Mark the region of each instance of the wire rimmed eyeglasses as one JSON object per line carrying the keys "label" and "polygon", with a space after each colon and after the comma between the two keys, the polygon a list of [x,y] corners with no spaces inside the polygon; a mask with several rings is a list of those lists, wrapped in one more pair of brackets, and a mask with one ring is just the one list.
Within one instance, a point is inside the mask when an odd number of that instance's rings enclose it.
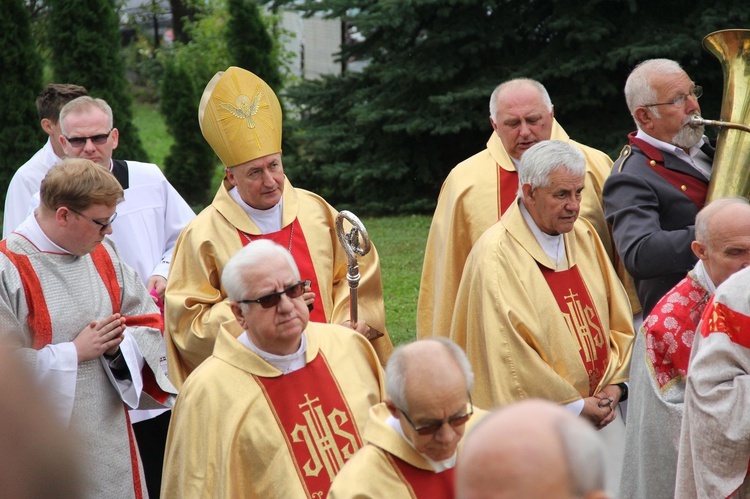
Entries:
{"label": "wire rimmed eyeglasses", "polygon": [[640,107],[649,107],[656,106],[671,105],[678,108],[681,108],[685,106],[688,97],[691,96],[698,100],[702,95],[703,91],[702,86],[695,86],[690,92],[689,94],[681,94],[671,101],[659,103],[647,104]]}
{"label": "wire rimmed eyeglasses", "polygon": [[237,303],[242,304],[259,303],[261,307],[266,309],[274,307],[279,303],[283,294],[285,294],[292,299],[297,298],[303,294],[306,287],[311,286],[311,280],[303,280],[283,290],[266,295],[256,299],[252,299],[238,300]]}
{"label": "wire rimmed eyeglasses", "polygon": [[74,209],[68,207],[68,211],[69,210],[78,215],[92,222],[100,227],[100,232],[104,231],[114,222],[117,217],[117,211],[109,218],[108,222],[101,222],[87,216]]}

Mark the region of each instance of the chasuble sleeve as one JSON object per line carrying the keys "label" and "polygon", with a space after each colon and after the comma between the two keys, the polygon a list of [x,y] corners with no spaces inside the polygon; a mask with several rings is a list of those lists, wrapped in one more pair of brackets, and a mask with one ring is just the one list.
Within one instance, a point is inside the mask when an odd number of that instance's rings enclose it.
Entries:
{"label": "chasuble sleeve", "polygon": [[[175,246],[165,298],[165,336],[170,380],[179,389],[187,376],[202,362],[211,355],[220,325],[234,317],[220,281],[223,264],[241,247],[235,229],[224,229],[218,214],[210,218],[209,207],[183,230]],[[231,235],[237,240],[236,246],[228,247]],[[216,226],[215,231],[209,228]]]}
{"label": "chasuble sleeve", "polygon": [[427,239],[421,277],[417,308],[417,337],[423,338],[435,335],[448,337],[453,308],[465,262],[473,245],[485,230],[498,220],[497,165],[489,151],[485,150],[459,164],[450,172],[441,189]]}

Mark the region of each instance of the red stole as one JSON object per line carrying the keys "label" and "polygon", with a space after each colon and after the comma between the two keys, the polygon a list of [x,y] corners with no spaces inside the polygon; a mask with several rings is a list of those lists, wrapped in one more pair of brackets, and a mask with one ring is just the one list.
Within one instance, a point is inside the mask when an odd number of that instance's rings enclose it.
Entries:
{"label": "red stole", "polygon": [[322,303],[321,296],[316,273],[307,243],[297,217],[293,223],[276,232],[256,235],[251,235],[238,230],[243,247],[255,240],[262,239],[267,239],[273,241],[282,246],[290,251],[297,265],[302,279],[308,279],[312,280],[311,289],[315,295],[313,308],[310,312],[310,321],[325,323],[328,322]]}
{"label": "red stole", "polygon": [[644,329],[647,354],[647,361],[652,364],[655,379],[661,389],[676,379],[683,379],[687,373],[694,335],[710,294],[688,275],[655,305],[651,313],[644,321]]}
{"label": "red stole", "polygon": [[557,272],[539,264],[540,269],[564,317],[571,334],[577,339],[580,347],[579,352],[589,379],[589,396],[594,395],[601,380],[605,373],[609,363],[607,338],[596,308],[576,265],[567,270]]}
{"label": "red stole", "polygon": [[386,456],[395,470],[402,480],[410,489],[411,496],[420,499],[452,499],[454,496],[454,485],[455,479],[454,468],[449,469],[439,473],[429,470],[424,470],[416,467],[390,453],[386,453]]}
{"label": "red stole", "polygon": [[499,164],[497,165],[498,173],[497,179],[498,183],[498,220],[502,216],[516,198],[518,189],[518,175],[517,171],[509,171],[504,169]]}
{"label": "red stole", "polygon": [[664,166],[664,159],[661,151],[644,141],[635,137],[635,131],[628,135],[630,144],[637,145],[649,159],[648,163],[652,170],[685,195],[700,209],[704,207],[708,188],[708,181],[700,179],[691,175],[681,172],[669,169]]}
{"label": "red stole", "polygon": [[718,303],[712,298],[702,316],[700,333],[704,338],[714,333],[722,333],[727,335],[732,342],[747,349],[750,349],[750,316],[744,314],[737,311],[733,310],[723,303]]}
{"label": "red stole", "polygon": [[51,323],[42,288],[37,275],[27,256],[15,253],[7,249],[7,240],[1,240],[0,245],[0,252],[6,255],[19,272],[28,310],[27,323],[32,341],[32,347],[37,350],[41,349],[52,341]]}
{"label": "red stole", "polygon": [[333,479],[347,460],[363,445],[354,417],[322,352],[318,352],[317,356],[303,368],[288,374],[272,378],[253,376],[260,387],[284,437],[299,479],[306,491],[307,497],[316,498],[326,496]]}

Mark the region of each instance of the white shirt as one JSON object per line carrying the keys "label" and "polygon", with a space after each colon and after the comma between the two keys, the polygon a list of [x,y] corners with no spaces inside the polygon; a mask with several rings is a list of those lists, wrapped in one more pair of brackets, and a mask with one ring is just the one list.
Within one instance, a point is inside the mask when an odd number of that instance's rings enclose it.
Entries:
{"label": "white shirt", "polygon": [[300,346],[296,352],[286,355],[279,355],[266,352],[262,350],[253,343],[246,330],[236,339],[241,343],[284,374],[292,373],[306,366],[306,334],[302,332]]}
{"label": "white shirt", "polygon": [[50,168],[61,160],[55,153],[49,137],[46,144],[15,172],[8,186],[3,217],[3,239],[7,238],[10,233],[24,221],[30,213],[29,206],[34,194],[38,192],[42,181]]}
{"label": "white shirt", "polygon": [[707,137],[703,136],[701,141],[690,149],[688,154],[684,149],[669,143],[664,142],[651,136],[639,129],[636,133],[635,137],[644,141],[656,148],[660,150],[674,155],[692,167],[708,180],[711,180],[712,164],[711,159],[700,149],[701,145],[705,144],[709,142]]}
{"label": "white shirt", "polygon": [[238,203],[253,221],[263,235],[281,230],[282,212],[282,206],[283,198],[273,207],[266,210],[259,210],[252,207],[245,202],[241,197],[236,187],[234,187],[228,191],[230,196]]}

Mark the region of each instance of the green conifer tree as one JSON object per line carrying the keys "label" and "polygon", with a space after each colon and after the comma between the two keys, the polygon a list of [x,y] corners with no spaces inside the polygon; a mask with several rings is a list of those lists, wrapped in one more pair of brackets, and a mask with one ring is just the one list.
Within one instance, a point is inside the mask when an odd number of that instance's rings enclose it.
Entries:
{"label": "green conifer tree", "polygon": [[227,45],[234,65],[252,72],[261,78],[278,94],[281,89],[282,82],[277,59],[276,61],[273,39],[269,33],[262,17],[259,6],[255,0],[228,0],[227,4],[229,16],[226,29]]}
{"label": "green conifer tree", "polygon": [[629,71],[644,58],[665,57],[679,61],[694,80],[705,88],[700,107],[706,117],[717,117],[722,94],[722,74],[720,64],[700,46],[702,37],[716,29],[748,27],[750,11],[742,0],[697,0],[688,4],[680,0],[561,0],[457,2],[453,0],[378,2],[367,0],[278,0],[306,13],[343,20],[353,36],[342,48],[341,59],[367,62],[361,73],[344,73],[308,82],[288,91],[290,100],[303,110],[298,128],[299,158],[284,164],[296,186],[331,194],[326,199],[341,208],[351,206],[359,211],[383,212],[431,211],[446,175],[456,163],[482,150],[492,132],[489,121],[488,99],[495,85],[514,77],[531,77],[545,84],[553,100],[555,116],[571,138],[616,156],[634,127],[622,91]]}
{"label": "green conifer tree", "polygon": [[28,14],[23,0],[1,0],[0,5],[0,44],[3,48],[0,52],[0,65],[3,69],[3,75],[0,79],[0,100],[3,104],[3,110],[0,114],[0,208],[4,205],[5,197],[8,185],[15,171],[29,159],[43,144],[46,136],[40,127],[35,101],[42,87],[42,77],[41,60],[36,52]]}
{"label": "green conifer tree", "polygon": [[161,91],[161,108],[168,130],[175,140],[165,161],[165,174],[172,185],[194,209],[199,210],[209,203],[209,188],[215,167],[219,162],[213,151],[202,135],[197,117],[197,109],[200,97],[187,71],[176,60],[166,62]]}
{"label": "green conifer tree", "polygon": [[55,80],[81,85],[87,88],[91,96],[106,100],[113,110],[114,125],[120,132],[119,147],[113,154],[116,158],[141,161],[149,161],[133,122],[132,109],[132,98],[126,77],[124,61],[121,52],[121,38],[115,0],[47,0],[49,9],[48,36],[51,54],[50,60]]}

